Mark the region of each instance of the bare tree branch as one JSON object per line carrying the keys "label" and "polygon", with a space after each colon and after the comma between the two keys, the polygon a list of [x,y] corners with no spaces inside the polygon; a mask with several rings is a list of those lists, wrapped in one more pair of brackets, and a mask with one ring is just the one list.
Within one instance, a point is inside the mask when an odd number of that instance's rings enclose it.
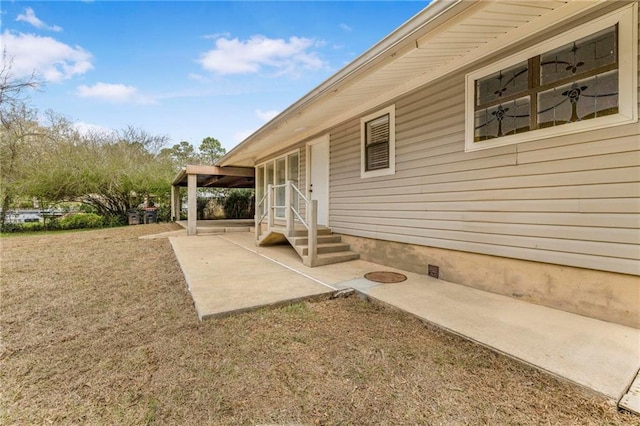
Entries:
{"label": "bare tree branch", "polygon": [[28,89],[37,89],[43,86],[43,82],[37,78],[35,72],[26,78],[15,78],[11,71],[12,67],[12,59],[8,58],[5,50],[2,55],[2,66],[0,69],[0,120],[3,126],[7,121],[6,113],[11,110],[18,108],[26,104],[28,97],[26,93]]}

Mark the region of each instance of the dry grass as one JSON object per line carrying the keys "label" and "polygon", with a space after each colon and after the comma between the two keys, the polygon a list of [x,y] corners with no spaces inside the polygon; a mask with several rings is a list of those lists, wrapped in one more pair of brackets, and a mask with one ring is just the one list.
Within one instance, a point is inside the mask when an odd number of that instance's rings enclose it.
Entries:
{"label": "dry grass", "polygon": [[590,398],[579,389],[457,337],[427,327],[411,316],[352,297],[261,311],[201,323],[197,319],[180,270],[167,240],[137,240],[138,236],[170,229],[172,225],[150,225],[58,235],[2,238],[2,349],[0,353],[2,393],[0,417],[1,424],[260,424],[592,424],[597,425],[638,423],[638,418],[615,410],[603,400]]}

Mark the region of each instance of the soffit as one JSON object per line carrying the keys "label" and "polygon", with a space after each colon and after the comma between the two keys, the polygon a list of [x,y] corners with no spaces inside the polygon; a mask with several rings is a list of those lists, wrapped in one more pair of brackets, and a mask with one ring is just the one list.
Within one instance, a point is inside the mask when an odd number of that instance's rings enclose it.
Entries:
{"label": "soffit", "polygon": [[196,176],[196,187],[223,188],[255,188],[255,169],[252,167],[226,167],[212,166],[188,165],[177,174],[172,183],[173,186],[184,187],[188,187],[188,176],[192,175]]}
{"label": "soffit", "polygon": [[564,1],[557,0],[531,1],[507,0],[494,2],[484,1],[473,3],[461,2],[450,9],[456,12],[426,34],[415,35],[394,47],[393,51],[383,52],[365,69],[359,70],[356,76],[337,83],[319,97],[297,109],[277,117],[224,157],[220,165],[253,166],[257,160],[323,132],[340,123],[379,107],[399,96],[446,74],[454,71],[561,21],[591,9],[602,2]]}

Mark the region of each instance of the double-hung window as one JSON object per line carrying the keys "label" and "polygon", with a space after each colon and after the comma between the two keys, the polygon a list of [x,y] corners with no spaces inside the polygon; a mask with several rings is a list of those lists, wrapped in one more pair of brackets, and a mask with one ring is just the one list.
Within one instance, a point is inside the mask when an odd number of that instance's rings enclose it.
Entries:
{"label": "double-hung window", "polygon": [[379,176],[389,175],[395,173],[395,107],[393,105],[382,110],[361,118],[361,177],[365,178]]}
{"label": "double-hung window", "polygon": [[630,7],[623,11],[614,13],[526,50],[503,61],[467,75],[466,130],[466,150],[470,151],[637,121],[637,59],[636,52],[637,40],[634,8]]}

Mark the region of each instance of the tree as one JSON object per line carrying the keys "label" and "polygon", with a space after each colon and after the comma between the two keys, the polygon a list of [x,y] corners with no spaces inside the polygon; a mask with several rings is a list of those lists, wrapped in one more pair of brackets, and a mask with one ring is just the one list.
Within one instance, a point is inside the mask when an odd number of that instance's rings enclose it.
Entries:
{"label": "tree", "polygon": [[[40,152],[40,162],[47,165],[46,169],[41,167],[28,170],[30,175],[28,192],[34,196],[47,200],[56,202],[76,200],[91,206],[97,210],[99,214],[124,222],[130,209],[135,208],[151,195],[159,202],[167,202],[170,196],[170,183],[174,173],[173,165],[168,159],[149,151],[144,139],[121,140],[122,133],[116,132],[111,135],[84,135],[77,132],[59,140]],[[136,133],[140,135],[147,133]]]}
{"label": "tree", "polygon": [[26,79],[18,79],[13,77],[11,73],[11,62],[7,60],[6,51],[3,55],[3,64],[0,70],[0,198],[1,202],[0,221],[0,227],[4,227],[7,213],[20,193],[22,183],[25,176],[25,164],[33,154],[33,146],[35,141],[41,134],[41,130],[37,124],[36,112],[27,105],[27,91],[38,87],[42,84],[32,76]]}
{"label": "tree", "polygon": [[216,163],[226,152],[225,148],[221,144],[217,139],[210,137],[205,137],[202,141],[198,149],[199,153],[200,160],[205,164],[212,165]]}
{"label": "tree", "polygon": [[179,143],[174,145],[170,148],[165,148],[160,151],[161,156],[169,159],[173,163],[175,171],[184,167],[188,164],[200,164],[194,148],[188,141],[182,141]]}
{"label": "tree", "polygon": [[27,93],[28,89],[35,89],[42,86],[42,82],[37,79],[33,74],[27,78],[16,78],[11,71],[12,61],[8,57],[5,50],[2,55],[2,68],[0,68],[0,122],[3,126],[9,123],[9,118],[7,114],[15,110],[20,110],[26,107],[28,98]]}
{"label": "tree", "polygon": [[[80,133],[69,120],[51,111],[47,111],[43,120],[35,109],[28,108],[25,90],[40,86],[34,79],[18,80],[12,78],[6,60],[0,74],[0,197],[2,208],[0,226],[4,226],[7,211],[11,208],[20,197],[35,198],[47,203],[55,203],[69,201],[80,201],[95,208],[101,215],[114,217],[121,221],[125,220],[129,209],[136,207],[149,196],[153,196],[157,202],[168,201],[170,194],[170,184],[175,172],[171,158],[157,152],[169,141],[167,136],[155,135],[131,126],[119,131],[103,133]],[[177,146],[183,150],[182,154],[195,158],[195,151],[187,141]]]}
{"label": "tree", "polygon": [[[147,151],[154,154],[159,153],[161,148],[171,139],[166,135],[154,135],[149,133],[142,129],[131,126],[127,126],[124,130],[116,131],[117,139],[121,141],[125,141],[134,144],[140,144]],[[192,152],[193,148],[191,148]]]}
{"label": "tree", "polygon": [[16,199],[21,193],[21,188],[24,183],[26,169],[25,165],[33,153],[34,141],[38,134],[38,130],[35,118],[35,113],[25,107],[2,112],[3,120],[0,129],[0,196],[1,200],[0,226],[4,226],[7,212],[11,209]]}

